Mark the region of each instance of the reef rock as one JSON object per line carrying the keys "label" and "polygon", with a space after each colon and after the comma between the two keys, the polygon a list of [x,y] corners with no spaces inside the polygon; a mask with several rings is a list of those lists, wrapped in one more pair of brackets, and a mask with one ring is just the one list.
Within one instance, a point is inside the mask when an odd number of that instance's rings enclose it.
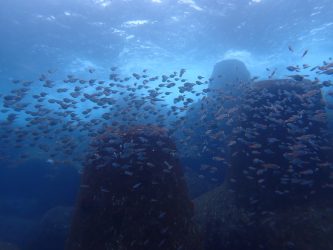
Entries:
{"label": "reef rock", "polygon": [[237,250],[256,249],[284,250],[291,249],[300,250],[309,249],[333,249],[332,233],[333,209],[332,194],[333,190],[332,141],[327,125],[327,120],[321,94],[320,88],[309,81],[274,80],[260,82],[246,90],[241,104],[233,118],[237,122],[229,142],[230,162],[225,183],[221,186],[195,200],[196,213],[195,217],[204,235],[205,248],[210,250],[219,249]]}
{"label": "reef rock", "polygon": [[321,199],[332,194],[333,188],[333,156],[332,138],[328,128],[328,123],[320,87],[309,81],[298,82],[291,80],[261,81],[247,91],[238,112],[238,128],[233,131],[232,143],[230,147],[231,159],[231,166],[229,170],[227,179],[230,189],[234,192],[238,202],[255,210],[274,209],[278,207],[288,207],[292,204],[300,204],[310,199]]}
{"label": "reef rock", "polygon": [[194,202],[195,206],[195,218],[200,230],[203,234],[204,244],[204,249],[211,250],[218,250],[222,249],[235,250],[251,250],[255,249],[272,250],[322,250],[333,249],[333,240],[331,236],[333,233],[333,203],[331,200],[313,201],[300,205],[293,205],[287,208],[267,211],[261,211],[261,213],[256,215],[245,207],[239,206],[235,201],[234,196],[225,184],[197,198]]}
{"label": "reef rock", "polygon": [[88,160],[83,173],[81,184],[81,189],[66,249],[71,250],[90,250],[121,249],[132,250],[178,249],[191,250],[200,249],[200,243],[192,221],[193,213],[193,206],[188,197],[187,189],[174,145],[164,130],[160,128],[147,126],[148,127],[138,127],[127,130],[113,130],[107,131],[93,143],[95,150]]}
{"label": "reef rock", "polygon": [[250,74],[246,66],[242,61],[235,59],[226,59],[228,60],[223,60],[215,64],[212,75],[211,74],[211,79],[209,87],[213,89],[219,89],[232,86],[231,85],[248,83],[250,80]]}
{"label": "reef rock", "polygon": [[[177,132],[177,148],[180,152],[182,164],[188,167],[185,172],[188,182],[191,197],[195,198],[204,193],[220,185],[223,181],[225,177],[226,162],[212,160],[216,156],[228,158],[228,152],[221,151],[228,148],[226,142],[234,126],[228,120],[228,113],[224,118],[219,114],[223,110],[231,109],[238,105],[244,89],[250,86],[250,74],[245,65],[242,61],[235,59],[219,61],[214,67],[209,83],[208,94],[199,101],[191,106],[186,115],[182,121],[182,125]],[[215,170],[210,173],[207,170],[203,175],[202,166],[209,166]]]}

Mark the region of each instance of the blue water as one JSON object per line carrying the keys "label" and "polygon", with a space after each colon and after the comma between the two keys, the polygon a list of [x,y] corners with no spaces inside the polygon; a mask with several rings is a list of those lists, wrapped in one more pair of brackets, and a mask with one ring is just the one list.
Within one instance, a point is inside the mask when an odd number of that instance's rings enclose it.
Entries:
{"label": "blue water", "polygon": [[[197,81],[199,76],[203,76],[203,82],[208,80],[216,63],[226,59],[237,59],[244,62],[252,77],[256,77],[260,80],[269,80],[283,79],[292,73],[285,67],[308,64],[309,68],[300,70],[308,79],[314,81],[317,77],[321,82],[332,79],[332,75],[315,73],[311,68],[333,62],[333,1],[327,0],[123,0],[2,0],[0,6],[0,121],[0,243],[17,245],[21,249],[63,249],[70,222],[71,214],[78,194],[80,178],[92,139],[113,122],[120,122],[120,118],[114,117],[94,123],[93,119],[98,119],[108,111],[108,107],[96,108],[96,103],[81,100],[63,110],[48,99],[65,99],[80,84],[72,85],[65,81],[73,78],[100,81],[109,81],[110,67],[118,67],[115,71],[121,78],[130,77],[128,85],[136,87],[133,72],[150,77],[168,75],[186,68],[184,76],[189,81]],[[191,199],[223,183],[225,170],[207,173],[210,181],[201,183],[202,175],[198,166],[188,172],[201,177],[189,181]],[[4,97],[13,94],[13,90],[23,87],[25,81],[33,81],[20,103],[28,106],[6,107]],[[50,211],[64,215],[60,224],[67,230],[45,236],[43,232],[54,224],[45,222]],[[134,123],[152,123],[167,127],[186,114],[182,113],[164,119],[149,117],[141,118]],[[171,88],[171,93],[164,97],[162,104],[155,104],[159,113],[165,115],[174,104],[174,98],[182,94]],[[333,105],[332,86],[320,88],[327,105]],[[190,105],[200,101],[206,94],[197,95],[186,92],[184,98],[191,98]],[[84,82],[84,93],[93,96],[96,92],[95,85]],[[110,94],[120,105],[119,109],[127,105],[117,94]],[[326,110],[329,124],[333,124],[332,106]],[[191,164],[195,165],[196,160],[184,159],[185,172]],[[57,87],[45,88],[43,77],[51,81]],[[34,115],[30,113],[35,111],[40,103],[45,108]],[[58,88],[70,88],[65,94],[59,93]],[[196,87],[199,92],[206,88],[207,83]],[[15,115],[13,122],[8,122],[10,112]],[[37,97],[42,91],[47,93],[47,98]],[[62,119],[56,112],[68,112]],[[152,88],[158,88],[159,82],[152,82]],[[31,126],[31,119],[37,118],[36,122]],[[49,240],[59,244],[47,244]],[[72,117],[78,119],[71,124]],[[89,109],[89,114],[82,114]],[[49,125],[54,120],[55,126]],[[15,80],[21,81],[16,85]]]}

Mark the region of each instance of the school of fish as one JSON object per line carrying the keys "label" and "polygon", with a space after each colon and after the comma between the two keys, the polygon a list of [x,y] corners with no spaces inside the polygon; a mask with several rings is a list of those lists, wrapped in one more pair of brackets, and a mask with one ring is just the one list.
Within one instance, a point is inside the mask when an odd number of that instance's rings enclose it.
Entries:
{"label": "school of fish", "polygon": [[[171,74],[152,77],[147,69],[129,76],[122,76],[116,67],[111,67],[108,80],[99,80],[93,77],[97,70],[88,68],[89,78],[79,78],[74,75],[69,75],[61,82],[52,80],[52,70],[40,75],[38,81],[22,80],[13,80],[10,92],[0,94],[2,101],[0,131],[0,140],[3,145],[7,145],[8,151],[1,149],[1,160],[14,165],[26,160],[41,157],[51,164],[72,164],[80,167],[84,165],[87,154],[91,153],[89,144],[109,127],[124,128],[136,125],[155,125],[167,127],[179,146],[179,158],[209,156],[212,163],[202,164],[198,178],[204,178],[209,175],[212,181],[216,181],[214,174],[223,168],[230,166],[227,154],[234,145],[242,142],[247,148],[246,154],[254,154],[253,165],[243,173],[247,179],[258,177],[257,184],[265,186],[264,173],[276,170],[281,167],[271,162],[265,162],[260,158],[261,154],[269,155],[274,154],[274,149],[269,147],[279,142],[279,138],[269,137],[265,146],[256,141],[258,134],[266,125],[261,124],[261,111],[265,111],[265,119],[274,126],[284,126],[295,135],[289,145],[280,145],[284,150],[284,158],[294,167],[307,165],[297,157],[309,153],[309,142],[314,141],[314,135],[310,134],[298,136],[300,117],[309,115],[305,108],[315,104],[312,96],[325,87],[333,86],[332,81],[319,81],[320,75],[333,75],[333,63],[330,58],[321,65],[313,67],[306,64],[286,67],[287,70],[296,74],[285,76],[296,85],[306,80],[317,87],[316,91],[311,90],[298,96],[305,104],[304,110],[294,110],[289,106],[290,117],[282,119],[278,115],[294,93],[286,90],[282,93],[284,99],[273,103],[266,102],[265,106],[255,107],[257,95],[269,99],[271,94],[263,90],[258,92],[254,86],[258,77],[253,77],[250,83],[234,83],[222,90],[210,89],[209,84],[212,80],[199,75],[193,82],[186,79],[186,69],[182,69]],[[279,176],[282,183],[298,182],[302,185],[311,185],[310,177],[314,170],[307,166],[298,171],[291,169],[289,175]],[[310,115],[313,122],[327,123],[326,112],[319,111]],[[333,110],[333,90],[328,90],[328,100],[325,104],[327,109]],[[239,121],[245,123],[247,116],[251,116],[251,123],[246,130],[239,126]],[[318,76],[310,81],[307,74],[301,74],[301,70],[309,70]],[[190,126],[186,115],[197,109],[195,120],[191,119]],[[202,143],[195,145],[191,143],[198,134],[199,127]],[[321,163],[322,167],[333,169],[332,162]],[[276,70],[267,69],[269,79],[275,75]],[[18,153],[14,159],[9,150],[16,148]],[[329,146],[312,144],[312,148]],[[276,189],[276,194],[283,194],[284,190]],[[232,157],[236,157],[242,152],[234,152]],[[318,158],[312,149],[311,157]],[[200,100],[200,107],[195,106],[198,99]],[[242,99],[245,95],[247,100],[245,104]],[[257,111],[257,120],[253,110]],[[329,178],[333,179],[332,170]],[[296,174],[302,178],[295,179]],[[305,50],[303,57],[309,52]],[[234,135],[242,135],[236,139]]]}

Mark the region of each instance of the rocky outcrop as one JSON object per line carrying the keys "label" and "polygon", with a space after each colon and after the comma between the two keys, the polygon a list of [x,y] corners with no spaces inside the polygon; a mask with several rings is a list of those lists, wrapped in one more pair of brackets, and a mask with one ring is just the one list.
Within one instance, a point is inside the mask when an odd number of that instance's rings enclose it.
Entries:
{"label": "rocky outcrop", "polygon": [[327,120],[320,90],[318,86],[309,81],[274,80],[260,82],[246,91],[242,103],[237,109],[237,113],[233,118],[237,123],[232,132],[232,138],[228,143],[230,155],[230,166],[227,171],[226,183],[195,200],[196,213],[195,217],[204,235],[205,248],[210,250],[219,249],[237,250],[256,249],[282,250],[293,249],[300,250],[309,249],[333,249],[333,241],[330,236],[333,232],[332,223],[333,219],[332,212],[333,208],[332,195],[333,190],[332,139],[328,133]]}
{"label": "rocky outcrop", "polygon": [[333,233],[333,204],[331,200],[313,201],[300,205],[293,205],[286,208],[267,211],[261,211],[260,214],[256,214],[244,207],[240,206],[235,202],[234,195],[229,191],[227,186],[223,185],[198,198],[194,201],[196,222],[200,225],[200,231],[203,232],[204,245],[204,249],[215,250],[223,249],[234,250],[250,250],[254,249],[275,250],[311,250],[315,249],[322,250],[333,249],[333,241],[331,236]]}
{"label": "rocky outcrop", "polygon": [[193,206],[188,197],[187,190],[182,171],[176,153],[175,147],[165,131],[157,127],[138,127],[127,130],[113,130],[107,131],[93,143],[94,150],[85,167],[82,178],[80,195],[78,200],[66,249],[71,250],[89,250],[120,249],[132,250],[149,249],[187,249],[191,250],[200,249],[200,243],[192,221],[193,211]]}
{"label": "rocky outcrop", "polygon": [[182,164],[185,168],[185,174],[187,178],[191,197],[194,198],[222,184],[225,178],[227,162],[216,160],[216,157],[227,159],[229,154],[227,144],[228,139],[234,126],[232,120],[228,120],[230,115],[228,109],[231,113],[235,105],[239,105],[244,90],[250,86],[250,74],[243,62],[236,59],[229,59],[218,62],[214,67],[211,77],[208,82],[208,88],[204,90],[207,94],[199,101],[191,105],[176,132],[177,148],[180,152]]}
{"label": "rocky outcrop", "polygon": [[215,64],[211,77],[211,79],[209,87],[213,89],[227,89],[234,85],[239,85],[250,82],[250,74],[246,66],[242,61],[235,59],[226,59],[228,60],[223,60]]}
{"label": "rocky outcrop", "polygon": [[238,111],[238,127],[233,130],[233,137],[230,144],[231,160],[231,166],[229,170],[227,179],[229,188],[233,190],[237,199],[242,205],[255,210],[267,210],[279,207],[288,207],[292,204],[296,205],[314,199],[319,199],[331,195],[333,186],[333,156],[332,138],[328,129],[328,123],[320,87],[309,81],[274,80],[259,82],[252,88],[247,91]]}

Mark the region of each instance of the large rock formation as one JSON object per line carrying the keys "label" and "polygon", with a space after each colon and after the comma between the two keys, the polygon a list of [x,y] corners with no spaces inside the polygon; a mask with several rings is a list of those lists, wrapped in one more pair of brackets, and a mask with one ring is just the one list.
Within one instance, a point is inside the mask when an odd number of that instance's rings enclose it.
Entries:
{"label": "large rock formation", "polygon": [[246,88],[250,86],[250,74],[243,62],[235,59],[230,59],[221,61],[215,65],[209,82],[207,95],[191,107],[188,111],[177,134],[178,138],[178,142],[177,147],[181,154],[182,160],[182,164],[188,167],[186,174],[188,180],[191,197],[196,197],[207,191],[211,190],[222,183],[225,177],[225,170],[227,167],[226,161],[219,161],[214,157],[218,156],[221,158],[227,158],[229,154],[227,151],[228,148],[226,143],[230,135],[233,128],[233,122],[227,118],[232,114],[232,110],[242,99],[242,91]]}
{"label": "large rock formation", "polygon": [[108,131],[93,143],[95,148],[85,167],[82,178],[80,195],[78,200],[69,238],[66,250],[87,250],[124,249],[128,250],[183,249],[193,250],[201,248],[192,222],[193,210],[192,204],[188,197],[187,190],[182,171],[176,153],[175,147],[165,131],[156,127],[138,127],[127,130]]}
{"label": "large rock formation", "polygon": [[195,203],[196,211],[196,218],[204,234],[205,248],[210,250],[219,249],[237,250],[242,249],[261,249],[280,250],[295,249],[299,250],[310,249],[333,249],[333,241],[330,236],[333,232],[332,222],[333,218],[333,182],[332,139],[328,133],[327,120],[319,86],[309,81],[274,80],[260,82],[244,91],[244,97],[232,119],[236,122],[228,145],[230,154],[230,166],[227,171],[227,179],[223,185],[197,199]]}
{"label": "large rock formation", "polygon": [[222,249],[235,250],[255,250],[259,249],[268,250],[311,250],[315,249],[322,250],[333,249],[333,241],[331,236],[333,233],[333,206],[332,201],[328,198],[319,202],[315,200],[311,200],[305,204],[297,205],[292,205],[284,209],[277,209],[262,211],[258,214],[254,214],[251,210],[237,204],[233,195],[229,190],[228,186],[223,185],[201,196],[194,201],[195,207],[195,217],[204,238],[204,249],[211,250],[218,250]]}
{"label": "large rock formation", "polygon": [[332,141],[329,131],[325,108],[319,86],[315,85],[310,81],[297,82],[292,80],[261,81],[247,91],[238,112],[238,126],[233,132],[233,138],[230,151],[232,155],[231,162],[231,167],[228,174],[229,187],[234,191],[238,201],[260,210],[288,206],[312,199],[332,194],[333,181],[332,177]]}
{"label": "large rock formation", "polygon": [[235,59],[226,59],[228,60],[223,60],[215,64],[211,77],[211,79],[209,87],[213,89],[225,89],[230,88],[230,86],[241,84],[247,84],[250,80],[250,74],[246,66],[242,61]]}

